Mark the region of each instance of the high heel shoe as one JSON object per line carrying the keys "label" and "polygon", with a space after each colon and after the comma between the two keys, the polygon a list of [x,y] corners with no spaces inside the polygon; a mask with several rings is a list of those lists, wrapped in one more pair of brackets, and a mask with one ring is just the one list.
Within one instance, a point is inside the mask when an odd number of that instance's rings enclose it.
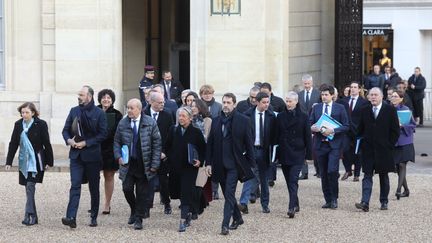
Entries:
{"label": "high heel shoe", "polygon": [[409,197],[410,191],[409,190],[405,190],[401,195],[400,197]]}
{"label": "high heel shoe", "polygon": [[400,201],[401,193],[401,192],[396,192],[395,195],[398,201],[399,199]]}
{"label": "high heel shoe", "polygon": [[102,211],[102,214],[105,215],[109,215],[110,214],[110,210],[111,208],[110,206],[108,211]]}

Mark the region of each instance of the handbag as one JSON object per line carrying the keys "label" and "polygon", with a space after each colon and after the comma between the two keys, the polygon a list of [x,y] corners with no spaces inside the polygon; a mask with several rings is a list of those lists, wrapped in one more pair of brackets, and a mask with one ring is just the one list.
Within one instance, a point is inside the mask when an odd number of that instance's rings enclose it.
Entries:
{"label": "handbag", "polygon": [[196,180],[196,183],[195,183],[197,187],[201,187],[202,188],[206,184],[208,177],[205,169],[206,169],[205,165],[203,166],[198,168],[198,172]]}

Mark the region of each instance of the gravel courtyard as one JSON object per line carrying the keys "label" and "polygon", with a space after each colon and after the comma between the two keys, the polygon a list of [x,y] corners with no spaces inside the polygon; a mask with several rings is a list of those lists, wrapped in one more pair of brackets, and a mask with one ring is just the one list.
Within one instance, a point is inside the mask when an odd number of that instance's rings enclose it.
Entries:
{"label": "gravel courtyard", "polygon": [[[432,212],[431,208],[432,196],[432,176],[421,174],[409,174],[407,179],[410,187],[411,195],[398,201],[393,197],[397,177],[393,173],[390,177],[392,185],[388,212],[379,210],[378,190],[378,177],[375,178],[374,193],[371,200],[369,213],[361,212],[354,207],[354,203],[360,200],[361,184],[352,180],[340,182],[339,208],[335,210],[321,209],[323,199],[319,180],[315,178],[300,182],[299,195],[301,210],[294,219],[288,219],[287,214],[288,193],[280,170],[276,186],[270,190],[270,214],[262,214],[259,202],[249,205],[249,214],[243,216],[246,223],[237,230],[231,231],[229,236],[219,236],[222,217],[223,200],[213,201],[204,213],[183,233],[177,233],[179,219],[178,200],[172,201],[173,215],[163,215],[163,207],[159,203],[159,195],[155,195],[155,206],[151,211],[151,218],[144,221],[144,230],[136,231],[126,223],[129,215],[129,208],[121,190],[120,181],[116,178],[116,186],[110,215],[99,215],[98,220],[99,226],[95,228],[88,227],[89,217],[86,211],[90,208],[88,186],[84,184],[77,221],[78,227],[72,230],[60,223],[65,213],[68,199],[69,181],[69,173],[59,172],[46,172],[43,185],[37,184],[36,201],[39,217],[39,225],[29,227],[21,224],[24,212],[25,196],[24,187],[18,185],[18,174],[14,172],[0,172],[0,193],[1,197],[0,224],[0,242],[128,242],[183,242],[188,241],[225,242],[229,241],[240,242],[252,241],[259,242],[424,242],[432,240]],[[242,189],[240,184],[237,193]]]}

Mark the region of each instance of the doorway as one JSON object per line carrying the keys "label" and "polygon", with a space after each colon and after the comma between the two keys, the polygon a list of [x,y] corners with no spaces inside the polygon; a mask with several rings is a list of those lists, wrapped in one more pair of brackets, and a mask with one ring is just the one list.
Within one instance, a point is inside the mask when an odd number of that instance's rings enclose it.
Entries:
{"label": "doorway", "polygon": [[152,65],[156,68],[154,83],[159,83],[163,70],[171,70],[174,79],[181,81],[182,85],[187,89],[190,85],[190,0],[123,0],[122,5],[123,53],[123,88],[125,99],[127,100],[134,97],[138,97],[138,85],[144,74],[144,65]]}

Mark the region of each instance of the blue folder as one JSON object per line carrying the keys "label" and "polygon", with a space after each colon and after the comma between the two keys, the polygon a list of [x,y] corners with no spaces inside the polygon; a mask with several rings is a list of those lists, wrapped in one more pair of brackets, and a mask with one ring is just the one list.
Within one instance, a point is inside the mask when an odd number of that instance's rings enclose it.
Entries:
{"label": "blue folder", "polygon": [[[315,124],[318,128],[323,129],[321,128],[326,128],[330,127],[334,129],[342,126],[338,121],[327,114],[325,113],[323,113],[319,119]],[[328,135],[326,139],[331,140],[335,137],[332,135]]]}
{"label": "blue folder", "polygon": [[409,124],[411,120],[412,114],[413,113],[409,110],[399,110],[398,112],[397,110],[397,114],[399,119],[400,124],[405,125]]}

